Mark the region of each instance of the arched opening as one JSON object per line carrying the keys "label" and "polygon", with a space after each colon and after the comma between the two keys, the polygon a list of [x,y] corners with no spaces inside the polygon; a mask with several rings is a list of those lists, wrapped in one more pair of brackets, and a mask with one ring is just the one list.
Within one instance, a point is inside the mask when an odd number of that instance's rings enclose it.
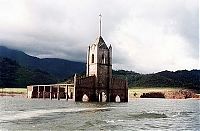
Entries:
{"label": "arched opening", "polygon": [[85,93],[82,98],[83,103],[84,102],[88,102],[89,100],[89,98]]}
{"label": "arched opening", "polygon": [[107,98],[106,93],[105,92],[101,92],[100,94],[99,92],[99,102],[106,102]]}
{"label": "arched opening", "polygon": [[92,54],[92,63],[94,63],[94,54]]}
{"label": "arched opening", "polygon": [[121,101],[119,96],[118,94],[115,98],[115,102],[120,102]]}

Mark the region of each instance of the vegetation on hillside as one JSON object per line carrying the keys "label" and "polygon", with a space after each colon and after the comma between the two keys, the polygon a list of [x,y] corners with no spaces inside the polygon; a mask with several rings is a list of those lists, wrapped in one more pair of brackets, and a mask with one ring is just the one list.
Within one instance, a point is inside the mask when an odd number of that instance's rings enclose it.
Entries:
{"label": "vegetation on hillside", "polygon": [[0,56],[0,87],[26,87],[27,85],[34,84],[47,84],[56,83],[57,81],[57,79],[49,74],[49,73],[42,71],[38,69],[31,69],[33,70],[20,66],[17,62],[7,58],[1,58]]}
{"label": "vegetation on hillside", "polygon": [[[48,58],[42,59],[28,55],[23,52],[6,48],[7,47],[0,46],[0,87],[25,87],[31,84],[47,84],[61,82],[66,81],[70,79],[72,80],[75,73],[79,76],[83,76],[85,69],[85,63],[79,62],[70,61],[61,59],[53,58]],[[180,87],[199,90],[200,86],[200,70],[193,70],[189,71],[185,70],[177,71],[173,72],[169,71],[164,71],[156,73],[150,74],[141,74],[131,71],[119,70],[117,71],[113,70],[113,76],[128,80],[129,87]]]}
{"label": "vegetation on hillside", "polygon": [[152,74],[142,74],[136,73],[132,71],[118,70],[120,71],[113,71],[113,75],[116,77],[118,77],[129,80],[128,81],[129,87],[181,87],[186,88],[199,90],[200,88],[200,70],[193,70],[189,71],[185,70],[177,71],[173,72],[169,71],[164,71]]}
{"label": "vegetation on hillside", "polygon": [[10,49],[6,47],[2,46],[0,46],[0,57],[8,58],[14,61],[15,61],[21,66],[25,67],[29,69],[39,69],[39,70],[47,72],[55,77],[61,81],[73,75],[75,74],[73,73],[80,73],[84,71],[85,69],[85,63],[81,62],[71,61],[62,59],[54,58],[44,58],[42,59],[28,55],[21,51]]}

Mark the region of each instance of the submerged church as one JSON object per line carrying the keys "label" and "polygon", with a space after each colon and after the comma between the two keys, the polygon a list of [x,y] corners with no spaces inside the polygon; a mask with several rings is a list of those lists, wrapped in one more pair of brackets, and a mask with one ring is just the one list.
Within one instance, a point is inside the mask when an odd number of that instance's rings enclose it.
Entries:
{"label": "submerged church", "polygon": [[127,80],[124,80],[117,78],[112,77],[112,47],[110,44],[109,47],[108,47],[101,35],[101,18],[100,21],[100,35],[96,40],[95,42],[90,45],[89,46],[87,52],[86,77],[82,78],[77,78],[76,75],[74,79],[75,93],[75,101],[84,101],[105,102],[128,102],[128,85]]}
{"label": "submerged church", "polygon": [[86,76],[84,77],[74,77],[74,83],[68,84],[62,83],[62,84],[40,85],[33,85],[27,86],[27,97],[30,98],[40,98],[47,99],[45,98],[54,99],[64,99],[68,100],[69,99],[73,99],[76,101],[80,101],[103,102],[128,102],[128,84],[126,80],[123,80],[118,78],[114,78],[112,75],[112,47],[111,45],[108,47],[105,42],[101,35],[101,16],[100,18],[100,34],[96,41],[89,46],[87,51],[87,55]]}

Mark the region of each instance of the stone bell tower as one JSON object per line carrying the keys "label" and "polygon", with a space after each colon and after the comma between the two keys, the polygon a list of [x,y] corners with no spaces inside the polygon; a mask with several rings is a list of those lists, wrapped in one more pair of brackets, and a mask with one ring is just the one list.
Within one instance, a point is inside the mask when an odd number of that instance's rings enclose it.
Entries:
{"label": "stone bell tower", "polygon": [[82,77],[78,78],[76,76],[74,81],[75,89],[75,101],[85,101],[104,102],[127,102],[128,100],[128,84],[126,80],[124,80],[117,78],[113,78],[112,75],[112,48],[110,44],[109,48],[102,37],[101,32],[101,14],[100,16],[100,34],[95,41],[95,42],[90,45],[89,46],[87,52],[87,60],[86,73],[86,77]]}
{"label": "stone bell tower", "polygon": [[87,65],[86,76],[95,76],[96,78],[96,83],[95,83],[98,93],[102,91],[105,93],[106,93],[108,99],[109,93],[109,89],[111,88],[112,70],[112,49],[111,45],[108,47],[103,39],[101,35],[101,15],[100,17],[100,36],[96,39],[94,43],[93,43],[88,47],[87,56]]}
{"label": "stone bell tower", "polygon": [[95,84],[98,86],[104,87],[108,87],[109,86],[108,84],[110,80],[112,77],[112,49],[111,44],[108,48],[107,46],[102,37],[103,36],[99,36],[93,44],[88,47],[87,56],[87,67],[86,76],[96,76],[97,83]]}

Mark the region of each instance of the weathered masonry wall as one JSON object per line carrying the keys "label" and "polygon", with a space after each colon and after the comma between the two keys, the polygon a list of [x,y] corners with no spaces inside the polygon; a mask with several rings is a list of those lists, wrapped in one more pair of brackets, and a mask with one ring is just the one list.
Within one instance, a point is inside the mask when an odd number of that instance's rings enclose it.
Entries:
{"label": "weathered masonry wall", "polygon": [[119,97],[121,102],[128,102],[128,84],[126,80],[124,80],[116,78],[112,78],[111,82],[112,84],[111,88],[110,89],[110,100],[111,102],[115,102],[117,100],[115,100],[118,95]]}
{"label": "weathered masonry wall", "polygon": [[55,84],[51,85],[35,85],[27,86],[27,97],[30,98],[43,98],[56,99],[60,100],[61,99],[73,99],[74,97],[74,84]]}
{"label": "weathered masonry wall", "polygon": [[120,102],[128,102],[128,90],[127,81],[125,80],[120,79],[116,78],[112,78],[111,81],[111,85],[110,89],[107,85],[107,87],[104,86],[104,87],[96,85],[95,86],[96,81],[96,77],[94,76],[91,76],[83,78],[78,78],[76,79],[75,90],[75,101],[83,101],[83,98],[85,94],[88,98],[88,101],[94,102],[103,101],[102,95],[105,95],[105,98],[107,102],[116,102],[116,97],[118,97],[120,98]]}
{"label": "weathered masonry wall", "polygon": [[75,90],[75,101],[82,101],[84,95],[87,95],[89,99],[89,101],[95,101],[95,76],[88,76],[90,77],[82,78],[78,78],[76,79]]}

